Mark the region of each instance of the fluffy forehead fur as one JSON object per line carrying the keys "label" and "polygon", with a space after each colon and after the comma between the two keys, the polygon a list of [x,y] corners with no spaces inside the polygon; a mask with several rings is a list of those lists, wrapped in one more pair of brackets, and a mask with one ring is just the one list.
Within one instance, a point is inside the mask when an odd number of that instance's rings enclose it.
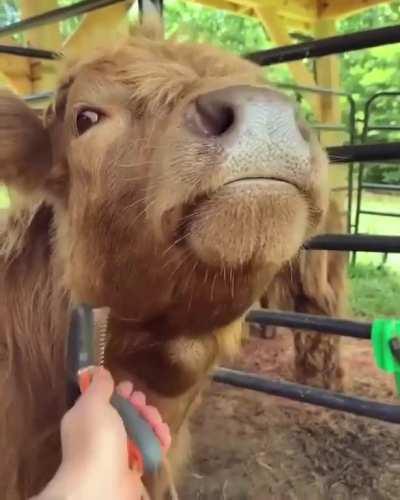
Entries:
{"label": "fluffy forehead fur", "polygon": [[211,87],[215,85],[219,87],[235,84],[235,78],[239,84],[245,79],[249,82],[263,84],[264,80],[261,70],[253,64],[212,46],[179,42],[172,40],[149,39],[145,31],[137,30],[134,35],[109,46],[94,51],[86,57],[68,60],[65,64],[64,75],[60,83],[61,88],[65,87],[82,72],[91,71],[101,72],[103,79],[106,75],[112,83],[119,83],[129,87],[128,93],[133,102],[141,103],[150,112],[162,113],[171,109],[167,106],[175,104],[176,100],[207,85]]}

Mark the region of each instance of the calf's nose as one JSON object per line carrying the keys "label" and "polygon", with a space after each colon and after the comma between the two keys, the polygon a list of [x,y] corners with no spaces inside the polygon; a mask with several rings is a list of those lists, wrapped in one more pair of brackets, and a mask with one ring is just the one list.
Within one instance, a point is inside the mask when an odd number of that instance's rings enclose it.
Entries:
{"label": "calf's nose", "polygon": [[243,86],[233,86],[202,94],[190,103],[185,115],[185,125],[193,135],[206,142],[218,142],[230,156],[234,156],[237,161],[254,161],[263,158],[266,162],[264,167],[274,170],[282,167],[286,170],[300,167],[304,169],[309,164],[310,148],[308,137],[308,133],[303,124],[298,123],[295,107],[287,97],[276,90],[264,87]]}
{"label": "calf's nose", "polygon": [[[253,118],[259,122],[262,115],[265,126],[269,124],[275,128],[283,125],[289,133],[291,126],[304,136],[303,132],[296,123],[294,106],[286,96],[277,91],[265,87],[235,86],[214,91],[200,95],[189,105],[189,109],[186,115],[186,124],[191,131],[199,136],[210,137],[222,137],[242,130],[252,124],[245,121]],[[256,122],[252,125],[256,126],[260,123]],[[254,112],[258,106],[258,113]]]}

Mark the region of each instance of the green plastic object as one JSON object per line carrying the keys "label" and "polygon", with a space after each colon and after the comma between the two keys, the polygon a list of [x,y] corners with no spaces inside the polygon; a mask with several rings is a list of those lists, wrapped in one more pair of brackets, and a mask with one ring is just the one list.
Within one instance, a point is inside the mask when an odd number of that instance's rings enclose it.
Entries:
{"label": "green plastic object", "polygon": [[398,396],[400,396],[400,348],[397,354],[393,352],[395,343],[400,345],[400,320],[390,319],[379,319],[372,322],[371,337],[375,361],[378,367],[384,371],[394,374]]}

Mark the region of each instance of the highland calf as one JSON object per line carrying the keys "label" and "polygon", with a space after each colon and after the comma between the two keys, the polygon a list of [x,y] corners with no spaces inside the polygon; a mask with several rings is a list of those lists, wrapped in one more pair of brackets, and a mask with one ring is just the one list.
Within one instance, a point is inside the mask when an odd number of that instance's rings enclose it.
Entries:
{"label": "highland calf", "polygon": [[[130,39],[69,64],[59,84],[53,106],[48,109],[42,123],[21,100],[6,91],[0,93],[0,178],[19,198],[0,239],[1,443],[0,481],[3,500],[21,500],[38,492],[53,474],[59,463],[58,425],[66,409],[64,347],[71,305],[82,302],[110,309],[106,363],[117,379],[130,378],[159,410],[172,429],[173,441],[170,458],[176,477],[186,459],[188,443],[187,418],[212,367],[226,355],[234,353],[240,346],[241,319],[282,266],[296,255],[303,242],[314,233],[327,207],[327,158],[286,97],[266,85],[259,67],[209,46],[174,43],[147,34],[145,28]],[[165,496],[164,478],[145,478],[152,498]]]}

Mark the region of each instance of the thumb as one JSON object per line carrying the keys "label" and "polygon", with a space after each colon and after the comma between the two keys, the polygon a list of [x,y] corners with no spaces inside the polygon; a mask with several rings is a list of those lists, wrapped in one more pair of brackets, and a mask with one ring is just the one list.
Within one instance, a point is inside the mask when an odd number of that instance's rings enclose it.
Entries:
{"label": "thumb", "polygon": [[111,397],[114,390],[114,382],[112,377],[109,371],[102,367],[96,367],[92,373],[92,379],[90,384],[84,395],[86,400],[91,400],[97,403],[108,403]]}

